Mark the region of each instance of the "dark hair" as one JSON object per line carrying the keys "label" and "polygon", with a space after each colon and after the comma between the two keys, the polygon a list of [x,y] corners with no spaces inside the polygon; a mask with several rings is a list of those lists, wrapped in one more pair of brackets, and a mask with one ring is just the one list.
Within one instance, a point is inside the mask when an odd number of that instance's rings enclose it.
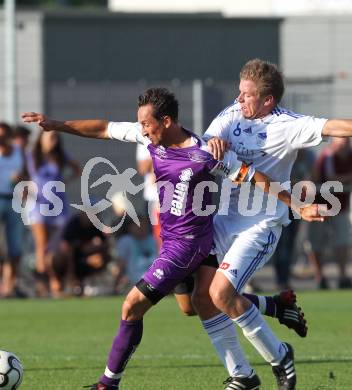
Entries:
{"label": "dark hair", "polygon": [[138,99],[138,107],[144,106],[149,104],[153,106],[153,115],[155,119],[160,120],[165,116],[169,116],[176,123],[178,119],[178,102],[173,94],[165,88],[150,88],[140,95]]}
{"label": "dark hair", "polygon": [[59,133],[56,133],[57,137],[57,142],[53,149],[45,156],[43,152],[41,146],[41,140],[44,132],[42,131],[38,137],[35,143],[33,150],[33,154],[34,164],[37,170],[46,160],[46,156],[53,159],[59,167],[61,169],[65,166],[66,159]]}
{"label": "dark hair", "polygon": [[240,72],[240,79],[245,80],[250,80],[256,83],[258,92],[261,97],[265,97],[269,95],[272,95],[277,103],[279,103],[283,95],[284,91],[284,84],[282,75],[275,64],[265,61],[256,58],[247,62],[242,68]]}
{"label": "dark hair", "polygon": [[12,128],[8,123],[4,122],[0,122],[0,128],[1,128],[6,131],[5,132],[7,137],[11,137],[12,135]]}
{"label": "dark hair", "polygon": [[16,125],[13,129],[13,135],[14,137],[18,136],[25,137],[29,137],[29,136],[31,133],[31,131],[26,127],[22,125]]}

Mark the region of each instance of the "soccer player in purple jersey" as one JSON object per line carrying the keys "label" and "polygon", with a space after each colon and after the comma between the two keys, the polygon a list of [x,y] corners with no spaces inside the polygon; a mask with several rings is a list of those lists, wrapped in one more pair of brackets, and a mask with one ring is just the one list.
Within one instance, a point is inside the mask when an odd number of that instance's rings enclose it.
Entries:
{"label": "soccer player in purple jersey", "polygon": [[[113,341],[106,368],[98,383],[91,386],[92,390],[103,390],[118,389],[123,372],[129,360],[141,341],[143,330],[143,317],[147,311],[189,275],[195,272],[197,289],[197,274],[209,267],[201,267],[203,260],[209,253],[212,245],[213,231],[211,214],[203,212],[210,203],[210,191],[204,191],[214,180],[213,174],[226,174],[235,181],[242,181],[246,177],[250,178],[255,176],[264,182],[265,190],[269,185],[269,179],[253,169],[238,162],[235,154],[229,155],[221,162],[214,160],[201,140],[178,124],[178,103],[173,94],[163,88],[153,88],[139,96],[138,123],[118,122],[110,122],[102,120],[68,121],[64,122],[55,121],[36,113],[26,113],[21,116],[25,122],[37,122],[45,130],[55,130],[92,138],[115,138],[120,140],[147,144],[153,160],[154,171],[158,182],[165,182],[159,191],[160,203],[163,209],[161,216],[161,234],[163,241],[159,256],[126,297],[122,307],[122,316],[118,333]],[[316,207],[312,205],[302,212],[307,219],[322,219],[317,213]],[[290,194],[286,192],[278,193],[278,197],[287,203],[291,203]],[[231,322],[232,333],[228,328],[225,338],[236,336]],[[197,192],[202,187],[203,197],[194,202]],[[217,313],[217,309],[209,300],[208,305]],[[165,210],[164,203],[169,201],[169,207]],[[173,190],[168,193],[169,187]]]}

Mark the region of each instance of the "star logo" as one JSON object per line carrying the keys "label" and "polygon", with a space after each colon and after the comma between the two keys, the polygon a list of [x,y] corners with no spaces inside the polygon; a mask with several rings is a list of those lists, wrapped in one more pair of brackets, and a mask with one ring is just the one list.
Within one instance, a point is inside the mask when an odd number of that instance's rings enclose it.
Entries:
{"label": "star logo", "polygon": [[[87,162],[84,167],[81,178],[81,196],[82,204],[71,204],[71,206],[84,212],[85,212],[95,227],[102,231],[112,233],[116,232],[122,225],[127,215],[140,227],[140,223],[137,214],[133,205],[128,199],[127,194],[135,195],[144,188],[144,184],[136,185],[131,180],[137,172],[134,168],[128,168],[124,171],[120,173],[114,165],[108,159],[101,157],[94,157]],[[124,197],[125,209],[122,220],[115,226],[107,226],[98,218],[98,214],[112,206],[112,199],[116,193],[122,193]],[[110,184],[110,187],[106,194],[106,198],[101,200],[94,204],[91,203],[91,198],[89,194],[89,189],[94,188],[106,182]],[[104,164],[110,167],[114,172],[114,174],[105,174],[89,186],[89,181],[92,171],[98,164]]]}

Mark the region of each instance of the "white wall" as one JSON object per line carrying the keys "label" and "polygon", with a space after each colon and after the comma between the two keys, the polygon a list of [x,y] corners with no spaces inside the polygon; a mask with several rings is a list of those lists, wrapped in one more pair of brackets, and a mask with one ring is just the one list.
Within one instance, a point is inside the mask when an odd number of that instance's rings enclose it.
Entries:
{"label": "white wall", "polygon": [[246,2],[230,0],[181,0],[169,2],[161,1],[146,2],[145,0],[109,0],[109,9],[113,11],[125,12],[166,13],[189,13],[196,12],[200,13],[215,12],[228,16],[270,16],[272,13],[272,4],[273,0],[246,0]]}
{"label": "white wall", "polygon": [[170,13],[177,12],[181,13],[204,12],[216,12],[221,13],[226,16],[283,16],[294,15],[341,14],[352,13],[352,0],[252,0],[241,1],[231,0],[188,0],[168,1],[156,0],[149,2],[142,0],[109,0],[108,5],[110,10],[121,12],[156,13],[163,12]]}

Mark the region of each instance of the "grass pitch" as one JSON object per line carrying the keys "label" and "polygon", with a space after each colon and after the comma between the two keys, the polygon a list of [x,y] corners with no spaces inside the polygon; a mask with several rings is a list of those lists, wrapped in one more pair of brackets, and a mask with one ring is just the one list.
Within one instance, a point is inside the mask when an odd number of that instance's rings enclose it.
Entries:
{"label": "grass pitch", "polygon": [[[122,298],[96,298],[90,299],[48,300],[4,300],[0,302],[1,321],[0,326],[0,348],[12,351],[20,357],[25,367],[24,379],[20,390],[77,390],[96,381],[103,370],[112,339],[118,327]],[[197,318],[188,318],[181,315],[174,299],[170,297],[165,299],[146,315],[144,323],[144,336],[141,344],[128,366],[120,390],[219,390],[223,388],[222,382],[227,376]],[[299,302],[304,309],[309,323],[309,333],[303,340],[271,318],[270,323],[280,338],[291,343],[295,349],[298,380],[297,390],[352,390],[352,290],[320,292],[299,293]],[[247,354],[262,381],[262,390],[273,390],[277,388],[270,368],[241,336]]]}

